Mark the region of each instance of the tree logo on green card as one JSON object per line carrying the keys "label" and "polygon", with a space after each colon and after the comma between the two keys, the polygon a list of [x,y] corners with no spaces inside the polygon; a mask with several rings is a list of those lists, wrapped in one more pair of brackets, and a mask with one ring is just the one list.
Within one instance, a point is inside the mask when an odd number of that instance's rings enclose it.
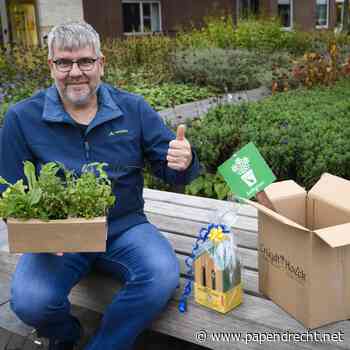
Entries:
{"label": "tree logo on green card", "polygon": [[236,173],[241,176],[241,179],[250,187],[254,186],[256,184],[257,180],[255,176],[254,172],[250,167],[250,163],[248,157],[243,157],[245,158],[237,158],[231,168],[234,173]]}
{"label": "tree logo on green card", "polygon": [[256,193],[261,191],[270,184],[275,181],[276,178],[253,143],[249,143],[231,157],[218,168],[219,173],[222,175],[233,193],[240,197],[246,198],[250,198],[256,195]]}

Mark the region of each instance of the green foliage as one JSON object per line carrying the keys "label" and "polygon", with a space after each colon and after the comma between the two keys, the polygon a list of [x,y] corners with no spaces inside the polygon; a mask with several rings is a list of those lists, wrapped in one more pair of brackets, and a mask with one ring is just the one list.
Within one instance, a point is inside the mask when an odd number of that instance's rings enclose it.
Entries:
{"label": "green foliage", "polygon": [[200,196],[216,198],[221,199],[225,199],[232,195],[228,186],[220,175],[216,174],[205,173],[201,175],[190,184],[186,186],[186,193],[188,194]]}
{"label": "green foliage", "polygon": [[282,31],[279,20],[272,18],[264,18],[258,19],[254,18],[242,19],[235,26],[232,20],[232,16],[223,16],[219,17],[206,17],[204,26],[200,29],[193,28],[190,32],[180,32],[177,36],[177,45],[181,48],[203,48],[242,49],[251,49],[266,52],[273,52],[277,50],[286,50],[291,53],[296,54],[301,54],[311,48],[313,36],[309,34],[297,30],[291,31]]}
{"label": "green foliage", "polygon": [[[331,31],[318,31],[314,33],[306,33],[296,30],[289,32],[281,30],[278,21],[271,19],[252,19],[240,20],[237,26],[233,25],[232,16],[211,16],[205,20],[202,28],[183,31],[174,38],[163,35],[130,36],[124,39],[108,40],[102,43],[102,49],[107,61],[104,78],[107,83],[144,94],[146,98],[157,110],[195,99],[210,96],[213,89],[220,92],[242,89],[271,84],[272,70],[276,56],[285,57],[292,55],[303,55],[305,51],[323,53],[332,41],[339,46],[339,53],[345,60],[350,52],[349,36],[342,34],[336,34]],[[0,123],[9,105],[30,96],[36,91],[49,86],[52,82],[47,64],[47,48],[27,48],[12,46],[0,50]],[[291,69],[286,63],[277,66],[285,73]],[[199,83],[209,89],[208,93],[202,90],[196,91]],[[187,89],[175,83],[194,84]]]}
{"label": "green foliage", "polygon": [[165,183],[153,175],[149,166],[146,166],[146,168],[143,175],[144,175],[144,185],[146,188],[162,190],[167,191],[171,191],[171,186]]}
{"label": "green foliage", "polygon": [[35,47],[30,49],[16,46],[7,46],[1,49],[0,50],[0,124],[5,113],[10,105],[30,96],[35,91],[50,85],[50,76],[47,64],[47,53],[46,49]]}
{"label": "green foliage", "polygon": [[146,83],[144,84],[134,85],[125,87],[126,90],[143,96],[150,105],[157,110],[160,110],[199,100],[214,96],[214,92],[210,89],[205,87],[200,87],[189,84],[177,83],[164,83],[160,85],[151,85]]}
{"label": "green foliage", "polygon": [[[115,199],[112,193],[110,181],[102,168],[107,164],[101,163],[91,163],[83,167],[82,173],[80,177],[76,178],[70,175],[66,191],[69,203],[68,212],[70,217],[79,217],[90,218],[105,215],[107,208],[111,207],[114,203]],[[94,171],[96,169],[98,175],[97,177]]]}
{"label": "green foliage", "polygon": [[[92,163],[85,166],[80,177],[76,177],[73,173],[67,170],[62,166],[52,162],[43,165],[37,177],[34,165],[28,161],[24,161],[24,173],[26,177],[28,185],[25,185],[22,179],[13,184],[8,183],[6,180],[0,177],[0,183],[7,186],[0,200],[0,217],[5,218],[11,217],[22,219],[29,219],[34,218],[45,220],[64,219],[70,217],[74,217],[91,218],[106,215],[106,210],[114,204],[115,199],[111,189],[111,184],[103,168],[106,165],[102,163]],[[64,173],[63,178],[57,175],[60,170]]]}
{"label": "green foliage", "polygon": [[188,193],[198,193],[220,198],[218,194],[212,190],[215,186],[223,182],[215,177],[217,168],[220,164],[229,158],[232,154],[250,141],[254,142],[279,180],[292,179],[308,189],[317,181],[323,172],[328,172],[345,178],[350,179],[350,145],[348,141],[350,137],[350,80],[342,80],[331,87],[315,88],[311,90],[301,89],[279,94],[259,102],[233,106],[221,106],[210,111],[205,118],[191,122],[186,135],[195,147],[208,174],[205,178],[206,185],[200,180],[191,184],[187,189]]}
{"label": "green foliage", "polygon": [[330,85],[334,83],[342,77],[350,76],[350,56],[348,56],[346,60],[343,60],[336,43],[331,43],[325,53],[321,54],[314,52],[305,53],[303,57],[293,62],[293,68],[288,70],[282,70],[277,66],[273,73],[272,92],[281,91],[288,91],[291,86],[293,88],[302,86],[305,87],[310,88],[321,85]]}
{"label": "green foliage", "polygon": [[211,16],[204,19],[204,24],[202,28],[198,29],[193,27],[190,31],[180,30],[176,37],[176,43],[178,48],[191,48],[195,49],[212,47],[221,48],[231,48],[235,47],[235,27],[231,16]]}
{"label": "green foliage", "polygon": [[205,117],[200,119],[196,119],[188,122],[188,127],[186,131],[186,136],[195,148],[200,159],[203,163],[207,172],[211,173],[215,173],[218,166],[230,157],[226,156],[234,149],[237,149],[241,143],[240,132],[241,128],[245,121],[247,106],[246,104],[241,104],[236,106],[224,105],[211,109]]}
{"label": "green foliage", "polygon": [[190,50],[177,54],[174,60],[175,76],[179,81],[194,83],[200,85],[209,85],[214,86],[222,91],[231,91],[254,88],[260,85],[256,77],[259,72],[259,67],[257,57],[251,54],[247,51],[232,50],[216,49],[210,49]]}
{"label": "green foliage", "polygon": [[259,52],[245,49],[233,50],[214,48],[209,49],[200,49],[177,52],[173,59],[174,63],[174,75],[177,80],[186,83],[192,83],[198,85],[213,86],[221,92],[236,91],[255,88],[267,83],[270,84],[272,75],[272,66],[277,64],[281,67],[288,66],[291,59],[286,53],[266,54]]}
{"label": "green foliage", "polygon": [[259,49],[265,51],[273,51],[277,49],[290,49],[293,42],[296,38],[294,32],[282,31],[279,21],[272,19],[258,21],[254,19],[240,20],[235,33],[235,45],[238,47],[250,49]]}
{"label": "green foliage", "polygon": [[102,46],[102,51],[107,58],[106,75],[107,75],[116,70],[122,69],[127,77],[132,74],[141,70],[144,76],[154,82],[167,81],[171,72],[171,67],[169,64],[169,58],[174,49],[175,43],[173,39],[163,35],[149,35],[145,36],[130,36],[125,39],[118,39],[105,41]]}

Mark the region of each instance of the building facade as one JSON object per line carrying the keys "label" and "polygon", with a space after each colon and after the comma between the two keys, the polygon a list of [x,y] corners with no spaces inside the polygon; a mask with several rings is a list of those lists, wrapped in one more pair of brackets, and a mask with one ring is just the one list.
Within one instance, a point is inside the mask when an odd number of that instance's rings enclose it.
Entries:
{"label": "building facade", "polygon": [[279,17],[284,28],[288,30],[295,28],[306,30],[331,29],[340,26],[344,0],[190,0],[54,0],[0,0],[0,44],[11,42],[29,45],[36,45],[43,42],[50,28],[59,23],[76,20],[84,20],[92,24],[101,34],[102,38],[112,38],[130,35],[145,35],[150,33],[159,32],[170,34],[176,33],[179,29],[193,25],[200,25],[205,16],[219,14],[231,14],[235,21],[250,14],[256,14]]}
{"label": "building facade", "polygon": [[291,29],[295,28],[308,31],[320,29],[332,29],[341,25],[342,14],[343,10],[343,4],[344,0],[261,0],[261,11],[270,16],[281,17],[282,26],[287,29]]}
{"label": "building facade", "polygon": [[12,42],[27,45],[37,45],[43,42],[45,37],[52,26],[56,25],[63,22],[84,19],[83,7],[82,0],[0,0],[0,44]]}

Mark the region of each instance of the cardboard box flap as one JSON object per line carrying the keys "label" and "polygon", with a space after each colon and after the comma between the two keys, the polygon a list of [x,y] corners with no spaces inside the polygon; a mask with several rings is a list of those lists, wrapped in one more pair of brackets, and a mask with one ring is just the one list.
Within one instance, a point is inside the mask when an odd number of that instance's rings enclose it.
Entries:
{"label": "cardboard box flap", "polygon": [[330,247],[335,248],[348,245],[350,244],[350,223],[345,223],[347,224],[343,224],[317,230],[314,231],[315,234],[330,246]]}
{"label": "cardboard box flap", "polygon": [[316,184],[311,189],[308,194],[308,199],[318,199],[330,204],[338,208],[344,209],[350,212],[350,200],[349,202],[350,194],[350,181],[328,173],[324,173]]}
{"label": "cardboard box flap", "polygon": [[251,205],[257,209],[270,217],[271,217],[280,222],[287,225],[304,231],[310,232],[308,229],[289,219],[275,212],[260,204],[256,202],[251,201],[247,199],[242,199],[245,203]]}
{"label": "cardboard box flap", "polygon": [[300,186],[292,180],[287,180],[285,181],[275,182],[266,188],[265,191],[267,196],[273,204],[276,212],[296,223],[302,226],[307,227],[306,222],[306,193],[305,189]]}
{"label": "cardboard box flap", "polygon": [[306,193],[305,189],[300,186],[295,182],[292,180],[284,180],[286,181],[281,181],[275,182],[265,188],[265,191],[269,199],[273,202],[281,198],[288,197],[292,195],[300,194],[304,194],[306,197]]}

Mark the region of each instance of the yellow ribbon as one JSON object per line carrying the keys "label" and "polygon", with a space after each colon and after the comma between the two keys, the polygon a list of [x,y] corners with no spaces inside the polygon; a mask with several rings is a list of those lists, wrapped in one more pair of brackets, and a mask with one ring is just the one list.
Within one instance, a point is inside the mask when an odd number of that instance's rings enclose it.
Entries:
{"label": "yellow ribbon", "polygon": [[225,237],[221,228],[221,227],[217,228],[213,228],[210,230],[209,237],[210,240],[213,241],[214,244],[217,244],[221,242],[225,239]]}

